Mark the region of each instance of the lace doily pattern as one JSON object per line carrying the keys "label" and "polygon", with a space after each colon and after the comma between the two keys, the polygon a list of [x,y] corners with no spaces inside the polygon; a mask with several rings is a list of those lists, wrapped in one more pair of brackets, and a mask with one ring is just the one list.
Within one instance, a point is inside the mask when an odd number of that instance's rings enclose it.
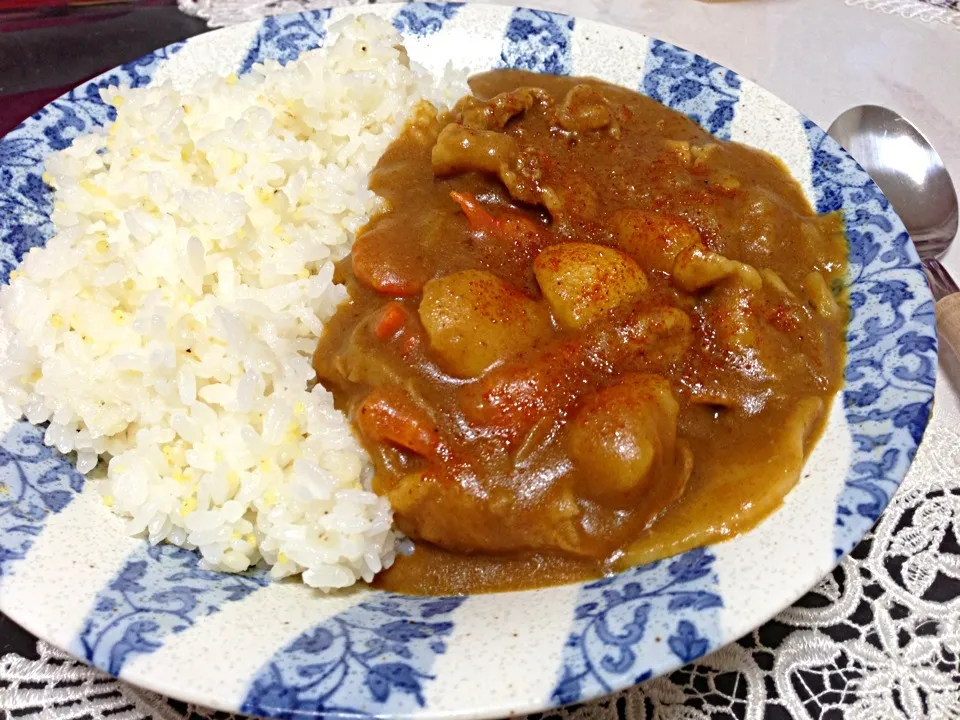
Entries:
{"label": "lace doily pattern", "polygon": [[853,6],[861,6],[869,9],[927,22],[942,22],[960,28],[960,0],[847,0],[847,4]]}
{"label": "lace doily pattern", "polygon": [[178,0],[179,9],[188,14],[203,18],[212,29],[260,19],[276,15],[293,14],[320,9],[343,6],[369,4],[370,0]]}
{"label": "lace doily pattern", "polygon": [[[178,0],[178,5],[183,12],[205,19],[211,27],[217,28],[274,15],[301,12],[316,8],[366,4],[372,0]],[[960,0],[846,0],[846,4],[926,22],[942,22],[960,28]]]}
{"label": "lace doily pattern", "polygon": [[35,658],[8,655],[0,660],[0,708],[10,715],[35,720],[218,720],[239,720],[243,717],[217,712],[167,699],[159,695],[123,683],[78,661],[71,656],[43,642],[37,642]]}

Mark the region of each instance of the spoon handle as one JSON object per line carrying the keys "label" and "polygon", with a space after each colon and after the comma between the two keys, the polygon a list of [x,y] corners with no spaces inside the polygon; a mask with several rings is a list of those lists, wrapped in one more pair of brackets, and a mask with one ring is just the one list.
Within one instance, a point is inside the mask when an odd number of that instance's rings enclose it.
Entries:
{"label": "spoon handle", "polygon": [[939,337],[951,348],[956,356],[960,358],[960,288],[943,265],[937,259],[929,257],[922,259],[921,264],[934,298]]}
{"label": "spoon handle", "polygon": [[940,338],[948,344],[956,355],[960,358],[960,293],[952,293],[936,302],[935,307],[938,329]]}

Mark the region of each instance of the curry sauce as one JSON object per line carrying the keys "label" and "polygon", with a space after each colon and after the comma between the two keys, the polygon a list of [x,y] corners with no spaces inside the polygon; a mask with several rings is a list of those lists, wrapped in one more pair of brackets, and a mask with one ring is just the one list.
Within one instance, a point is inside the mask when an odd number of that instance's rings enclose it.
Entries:
{"label": "curry sauce", "polygon": [[508,590],[577,581],[679,552],[747,530],[776,508],[796,481],[841,382],[846,311],[840,290],[847,248],[839,216],[817,216],[781,162],[766,153],[712,137],[691,120],[638,93],[593,80],[502,70],[473,77],[470,94],[446,115],[422,104],[371,174],[371,186],[385,206],[358,235],[352,253],[336,269],[350,296],[327,325],[313,360],[319,379],[352,420],[374,464],[373,490],[391,500],[398,528],[414,540],[416,551],[379,576],[377,585],[396,591],[433,594]]}

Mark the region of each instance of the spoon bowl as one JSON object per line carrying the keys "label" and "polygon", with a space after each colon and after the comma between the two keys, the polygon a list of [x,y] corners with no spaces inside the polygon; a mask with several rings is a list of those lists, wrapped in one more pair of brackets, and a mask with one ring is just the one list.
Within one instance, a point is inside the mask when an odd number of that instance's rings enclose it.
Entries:
{"label": "spoon bowl", "polygon": [[845,111],[830,126],[828,134],[838,141],[860,164],[874,180],[900,215],[922,258],[933,258],[944,254],[957,233],[960,214],[957,195],[953,182],[938,153],[914,125],[894,111],[880,106],[864,105]]}

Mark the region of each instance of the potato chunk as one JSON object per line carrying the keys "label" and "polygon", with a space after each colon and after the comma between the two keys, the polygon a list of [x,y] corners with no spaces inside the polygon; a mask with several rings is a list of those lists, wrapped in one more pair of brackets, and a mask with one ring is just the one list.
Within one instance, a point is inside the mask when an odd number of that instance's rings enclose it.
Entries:
{"label": "potato chunk", "polygon": [[551,307],[558,322],[567,327],[576,328],[584,326],[599,314],[605,313],[645,291],[648,285],[646,277],[636,262],[620,251],[599,245],[583,243],[564,243],[547,248],[540,254],[534,264],[534,270],[540,288]]}
{"label": "potato chunk", "polygon": [[636,209],[620,210],[612,216],[613,228],[619,247],[640,263],[644,269],[671,272],[675,259],[680,252],[692,246],[704,247],[699,230],[685,219],[672,215]]}
{"label": "potato chunk", "polygon": [[686,480],[687,462],[678,452],[677,429],[679,406],[665,378],[650,374],[632,374],[623,377],[618,383],[587,397],[570,423],[567,439],[571,457],[580,471],[578,489],[584,496],[606,505],[617,507],[636,506],[637,502],[649,503],[651,508],[662,508],[680,494]]}
{"label": "potato chunk", "polygon": [[446,372],[459,377],[477,377],[492,365],[527,348],[550,331],[551,323],[545,307],[489,272],[469,269],[429,281],[424,287],[419,315],[428,335],[431,347]]}

